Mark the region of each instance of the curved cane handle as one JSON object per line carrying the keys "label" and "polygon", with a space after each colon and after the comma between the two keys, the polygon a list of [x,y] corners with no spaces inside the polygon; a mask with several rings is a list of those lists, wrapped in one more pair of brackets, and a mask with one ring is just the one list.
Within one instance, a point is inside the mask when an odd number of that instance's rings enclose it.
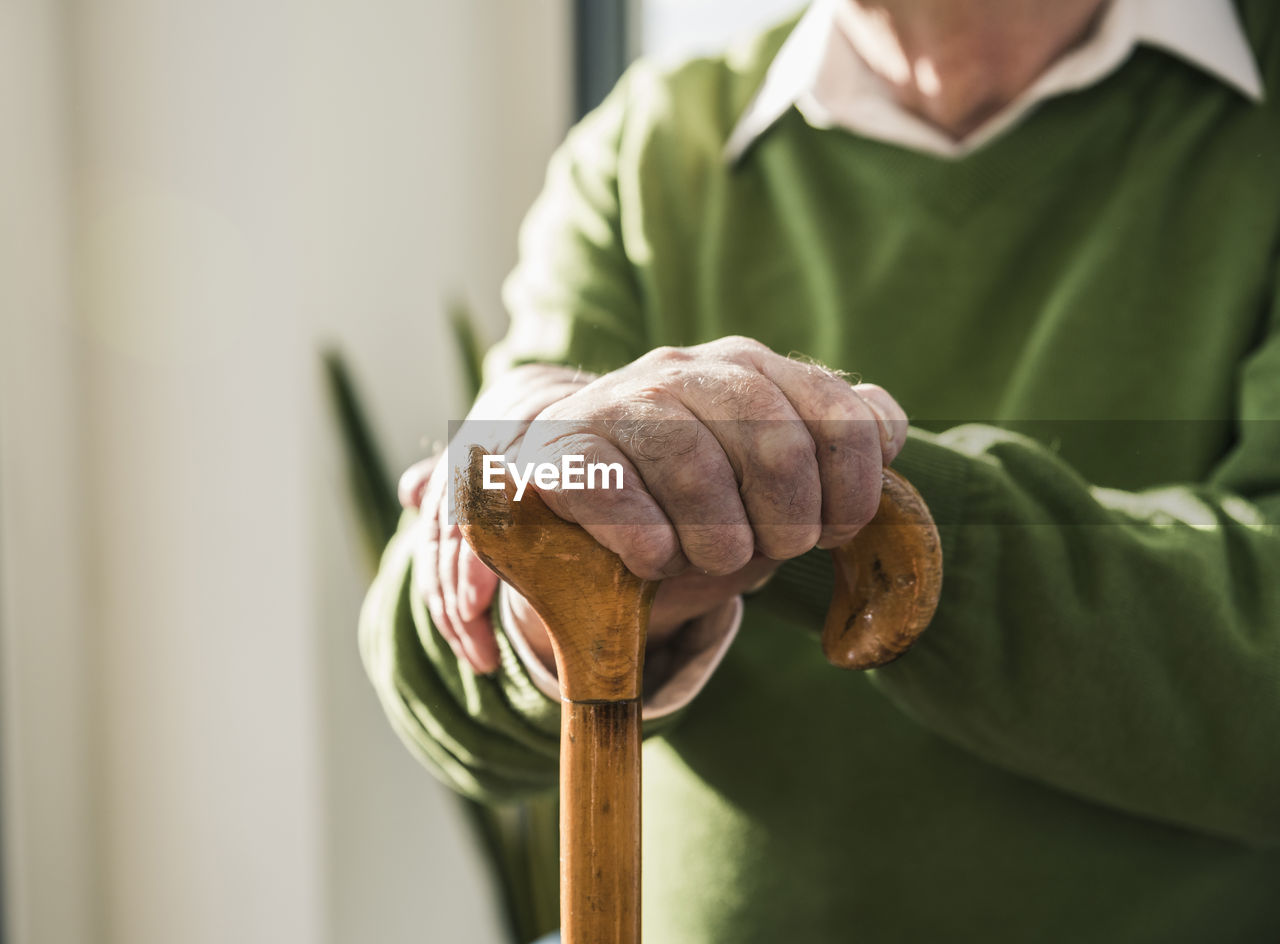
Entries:
{"label": "curved cane handle", "polygon": [[876,516],[851,542],[832,551],[835,567],[835,587],[824,625],[822,640],[824,655],[834,666],[850,669],[869,669],[889,663],[910,648],[932,619],[941,592],[942,570],[941,546],[936,526],[922,497],[906,479],[891,469],[884,470],[881,499]]}
{"label": "curved cane handle", "polygon": [[614,701],[639,697],[641,668],[650,607],[657,584],[634,576],[615,554],[598,544],[586,530],[555,515],[531,488],[516,502],[510,476],[504,477],[505,490],[483,489],[482,449],[472,445],[467,467],[455,470],[454,495],[455,509],[461,530],[479,558],[528,600],[545,624],[554,652],[563,697],[572,701]]}
{"label": "curved cane handle", "polygon": [[[471,447],[468,466],[455,472],[454,505],[464,535],[480,558],[529,601],[545,623],[553,647],[563,701],[561,745],[561,919],[565,944],[638,944],[640,937],[640,699],[644,647],[650,609],[657,584],[631,575],[617,555],[600,546],[583,528],[556,517],[532,490],[518,503],[509,480],[504,490],[483,489],[483,450]],[[834,551],[836,583],[822,638],[827,660],[844,668],[868,668],[885,664],[909,648],[931,619],[941,587],[941,554],[937,531],[921,497],[900,475],[886,469],[879,512],[852,542]]]}

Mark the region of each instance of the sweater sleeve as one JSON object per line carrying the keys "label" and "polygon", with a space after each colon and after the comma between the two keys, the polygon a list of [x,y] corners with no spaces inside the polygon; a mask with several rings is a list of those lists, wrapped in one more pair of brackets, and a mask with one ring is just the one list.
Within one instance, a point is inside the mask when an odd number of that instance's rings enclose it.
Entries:
{"label": "sweater sleeve", "polygon": [[377,576],[365,599],[360,618],[360,648],[365,667],[394,730],[411,750],[441,781],[466,797],[492,802],[516,799],[553,788],[557,778],[559,706],[536,688],[499,623],[496,605],[493,611],[501,664],[494,676],[479,676],[458,659],[435,627],[420,596],[411,590],[415,513],[405,513],[398,532],[385,550]]}
{"label": "sweater sleeve", "polygon": [[[466,796],[490,802],[515,799],[555,787],[558,775],[559,701],[540,689],[502,625],[500,605],[492,608],[501,666],[493,676],[479,676],[455,657],[412,588],[414,515],[408,513],[386,551],[361,613],[360,646],[366,669],[394,729],[411,750],[445,784]],[[612,370],[638,357],[648,348],[641,335],[637,291],[622,244],[617,176],[618,156],[625,130],[629,79],[625,77],[604,103],[573,130],[551,161],[543,190],[521,229],[519,262],[503,289],[512,324],[507,335],[487,356],[485,370],[488,383],[515,365],[534,362],[578,366],[597,373]],[[659,731],[678,717],[678,710],[645,724],[645,735]]]}
{"label": "sweater sleeve", "polygon": [[638,66],[633,66],[601,105],[572,130],[550,161],[544,188],[523,223],[519,238],[519,262],[503,285],[503,299],[511,320],[507,335],[489,351],[484,364],[488,383],[510,368],[527,363],[555,363],[604,374],[637,359],[652,346],[646,338],[639,287],[624,239],[622,198],[618,181],[620,157],[626,145],[629,92]]}
{"label": "sweater sleeve", "polygon": [[1280,330],[1273,324],[1271,334],[1241,367],[1235,444],[1204,480],[1131,493],[1091,486],[1050,450],[1034,441],[985,426],[956,427],[937,437],[914,431],[896,465],[918,486],[940,520],[944,549],[944,595],[934,622],[913,651],[875,674],[879,688],[916,720],[994,764],[1103,804],[1184,827],[1257,845],[1280,845]]}

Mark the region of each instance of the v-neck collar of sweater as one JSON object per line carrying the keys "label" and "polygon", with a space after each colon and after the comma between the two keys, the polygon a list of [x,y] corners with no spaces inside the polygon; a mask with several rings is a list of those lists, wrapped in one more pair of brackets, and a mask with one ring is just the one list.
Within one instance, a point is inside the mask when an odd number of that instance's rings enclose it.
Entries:
{"label": "v-neck collar of sweater", "polygon": [[793,106],[814,128],[842,128],[856,134],[944,158],[962,158],[999,137],[1047,99],[1096,84],[1120,67],[1140,44],[1158,47],[1180,58],[1258,102],[1264,93],[1258,67],[1231,0],[1113,0],[1090,37],[1055,62],[1023,93],[959,142],[899,106],[853,48],[840,22],[849,0],[815,0],[774,57],[761,87],[737,123],[724,149],[726,161],[734,162]]}

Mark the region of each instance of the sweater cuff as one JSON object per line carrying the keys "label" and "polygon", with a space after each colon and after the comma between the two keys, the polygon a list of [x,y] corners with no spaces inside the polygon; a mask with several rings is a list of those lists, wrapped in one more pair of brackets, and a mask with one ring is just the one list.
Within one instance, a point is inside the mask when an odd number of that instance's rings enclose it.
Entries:
{"label": "sweater cuff", "polygon": [[964,508],[971,459],[963,454],[940,443],[936,436],[913,427],[909,431],[905,446],[892,464],[893,469],[903,475],[921,494],[939,531],[944,563],[953,556],[957,530]]}
{"label": "sweater cuff", "polygon": [[[743,602],[739,595],[710,612],[687,623],[662,646],[646,652],[643,685],[642,720],[647,722],[670,716],[687,706],[706,684],[722,660],[738,631],[742,622]],[[534,652],[513,618],[508,587],[504,582],[499,588],[499,615],[505,632],[534,685],[545,695],[558,701],[561,697],[554,665],[548,665]]]}

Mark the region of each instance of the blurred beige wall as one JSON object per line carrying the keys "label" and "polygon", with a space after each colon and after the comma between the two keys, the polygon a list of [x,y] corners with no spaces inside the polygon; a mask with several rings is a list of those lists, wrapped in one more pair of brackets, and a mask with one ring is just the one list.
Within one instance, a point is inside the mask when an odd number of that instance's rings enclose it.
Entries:
{"label": "blurred beige wall", "polygon": [[502,326],[497,285],[513,261],[515,228],[568,121],[568,12],[565,0],[185,0],[121,0],[108,4],[3,0],[0,20],[0,266],[0,604],[5,940],[14,944],[497,941],[496,913],[451,800],[410,758],[387,728],[359,666],[353,629],[364,576],[315,364],[320,342],[339,343],[356,369],[394,466],[406,465],[462,411],[459,376],[441,314],[447,297],[469,298],[493,333]]}

